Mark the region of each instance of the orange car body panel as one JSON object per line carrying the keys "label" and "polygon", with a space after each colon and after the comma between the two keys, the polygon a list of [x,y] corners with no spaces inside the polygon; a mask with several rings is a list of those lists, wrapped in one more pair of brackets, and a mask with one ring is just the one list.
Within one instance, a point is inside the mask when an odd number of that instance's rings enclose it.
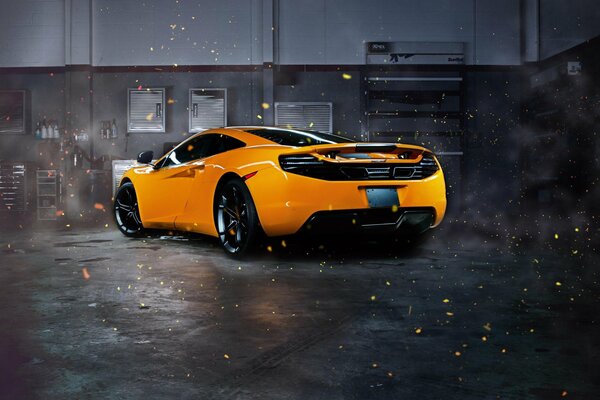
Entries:
{"label": "orange car body panel", "polygon": [[[219,128],[198,134],[223,134],[231,136],[246,143],[244,147],[183,164],[156,169],[151,166],[134,167],[125,173],[121,182],[131,181],[137,193],[140,215],[145,228],[175,229],[217,236],[213,212],[214,198],[218,183],[227,174],[242,177],[255,172],[257,173],[246,181],[256,207],[261,226],[268,236],[295,234],[313,214],[319,211],[365,209],[369,208],[365,189],[369,187],[393,187],[397,189],[400,207],[432,207],[435,211],[433,226],[437,226],[443,218],[446,210],[446,197],[444,177],[441,167],[432,175],[424,179],[414,180],[338,181],[322,180],[287,172],[280,167],[278,157],[283,154],[303,154],[317,152],[321,146],[329,149],[332,145],[298,147],[282,146],[246,132],[241,128]],[[355,148],[356,142],[333,145],[337,148]],[[425,151],[421,146],[400,145],[404,148]]]}

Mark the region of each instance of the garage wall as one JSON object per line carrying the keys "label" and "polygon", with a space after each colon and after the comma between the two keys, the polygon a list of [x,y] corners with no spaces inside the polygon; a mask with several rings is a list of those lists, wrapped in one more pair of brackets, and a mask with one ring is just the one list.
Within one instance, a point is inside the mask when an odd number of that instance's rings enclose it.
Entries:
{"label": "garage wall", "polygon": [[[256,115],[260,101],[254,88],[258,86],[261,73],[256,72],[121,72],[96,72],[93,77],[93,125],[92,132],[95,138],[95,156],[107,155],[115,157],[134,158],[141,150],[153,150],[157,155],[162,153],[164,142],[178,142],[188,136],[188,89],[196,87],[201,88],[228,88],[228,125],[238,125],[261,124]],[[145,87],[166,87],[169,103],[166,107],[167,133],[132,133],[126,139],[127,107],[127,88],[138,85]],[[99,138],[100,121],[116,119],[120,133],[118,140],[103,140]],[[125,149],[127,140],[127,152]]]}
{"label": "garage wall", "polygon": [[600,5],[597,0],[574,0],[564,1],[540,0],[540,53],[541,59],[545,59],[579,44],[596,36],[600,35]]}
{"label": "garage wall", "polygon": [[[284,64],[365,64],[365,41],[440,41],[465,43],[466,63],[472,65],[517,65],[521,63],[521,0],[425,0],[418,2],[407,0],[390,1],[334,0],[226,0],[218,1],[208,0],[169,2],[158,0],[0,0],[0,67],[46,67],[76,64],[90,64],[98,66],[149,65],[257,65],[271,61],[272,45],[268,20],[275,19],[275,61]],[[600,8],[595,0],[575,0],[571,1],[539,0],[539,43],[541,59],[549,57],[600,34]]]}
{"label": "garage wall", "polygon": [[489,0],[425,0],[417,2],[409,0],[390,1],[380,0],[371,1],[351,0],[310,0],[306,1],[280,0],[279,5],[279,62],[283,64],[365,64],[365,42],[374,41],[465,42],[467,64],[496,65],[520,64],[520,13],[518,0],[504,0],[500,2]]}

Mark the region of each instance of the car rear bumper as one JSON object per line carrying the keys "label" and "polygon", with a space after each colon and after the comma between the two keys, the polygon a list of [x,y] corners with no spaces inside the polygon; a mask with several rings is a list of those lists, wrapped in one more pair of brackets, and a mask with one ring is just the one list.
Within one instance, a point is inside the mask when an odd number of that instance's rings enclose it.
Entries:
{"label": "car rear bumper", "polygon": [[343,236],[359,234],[418,234],[430,229],[435,220],[435,208],[400,208],[395,210],[389,209],[367,209],[332,211],[320,211],[312,215],[306,222],[300,230],[301,233],[313,235],[338,235]]}

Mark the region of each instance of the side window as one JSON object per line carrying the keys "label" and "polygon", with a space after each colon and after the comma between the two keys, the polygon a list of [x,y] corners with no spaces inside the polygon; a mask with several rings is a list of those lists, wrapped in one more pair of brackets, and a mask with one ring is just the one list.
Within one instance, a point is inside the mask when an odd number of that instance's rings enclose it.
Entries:
{"label": "side window", "polygon": [[177,165],[201,158],[206,157],[210,139],[207,135],[203,135],[183,143],[171,152],[167,157],[161,166],[162,167]]}
{"label": "side window", "polygon": [[235,149],[240,148],[245,146],[245,143],[239,140],[229,136],[221,134],[209,135],[212,139],[208,147],[208,151],[206,157],[218,154]]}
{"label": "side window", "polygon": [[222,153],[234,149],[244,147],[245,143],[229,136],[221,134],[205,134],[183,143],[169,154],[160,167],[164,167],[176,165]]}

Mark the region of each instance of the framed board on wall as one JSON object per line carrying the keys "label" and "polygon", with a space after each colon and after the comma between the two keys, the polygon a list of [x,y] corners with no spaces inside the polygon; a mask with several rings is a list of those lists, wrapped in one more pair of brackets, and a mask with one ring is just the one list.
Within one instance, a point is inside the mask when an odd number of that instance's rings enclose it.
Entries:
{"label": "framed board on wall", "polygon": [[0,90],[0,134],[26,134],[27,118],[26,90]]}

